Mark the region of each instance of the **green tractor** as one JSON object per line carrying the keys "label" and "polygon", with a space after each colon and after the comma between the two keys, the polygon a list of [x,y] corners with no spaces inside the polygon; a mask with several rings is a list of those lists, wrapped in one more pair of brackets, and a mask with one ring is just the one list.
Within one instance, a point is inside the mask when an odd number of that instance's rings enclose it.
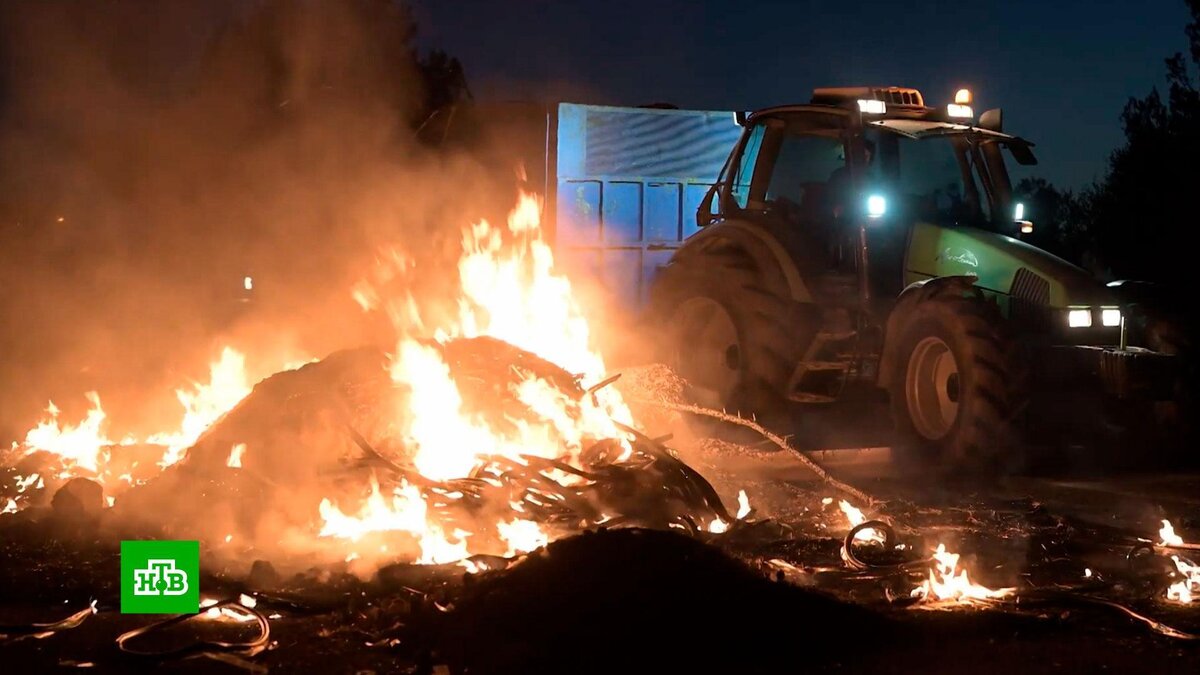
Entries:
{"label": "green tractor", "polygon": [[1105,286],[1080,268],[1020,240],[1034,228],[1013,194],[1005,159],[1024,165],[1037,163],[1028,140],[1004,133],[1000,109],[973,116],[969,91],[959,90],[952,105],[928,108],[919,90],[895,87],[816,89],[810,104],[773,107],[738,118],[743,134],[696,215],[701,229],[677,250],[651,290],[651,310],[670,336],[668,358],[707,404],[759,415],[782,406],[790,415],[875,400],[891,407],[896,446],[956,469],[987,470],[1010,457],[1017,440],[1040,429],[1111,423],[1117,414],[1171,396],[1172,355],[1130,345],[1141,339],[1115,286]]}

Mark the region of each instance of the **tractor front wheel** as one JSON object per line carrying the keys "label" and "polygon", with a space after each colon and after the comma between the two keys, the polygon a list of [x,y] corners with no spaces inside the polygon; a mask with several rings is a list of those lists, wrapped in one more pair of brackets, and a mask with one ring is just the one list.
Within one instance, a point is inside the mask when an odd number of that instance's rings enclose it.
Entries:
{"label": "tractor front wheel", "polygon": [[893,414],[899,437],[896,449],[904,456],[914,457],[952,471],[974,473],[993,470],[1012,457],[1015,376],[1010,372],[1008,343],[1001,331],[1003,321],[994,306],[978,298],[948,293],[915,304],[901,329],[899,357],[890,393]]}

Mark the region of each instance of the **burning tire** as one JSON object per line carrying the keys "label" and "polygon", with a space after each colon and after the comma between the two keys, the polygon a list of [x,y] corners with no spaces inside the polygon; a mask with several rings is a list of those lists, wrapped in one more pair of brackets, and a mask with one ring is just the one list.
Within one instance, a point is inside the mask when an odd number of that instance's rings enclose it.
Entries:
{"label": "burning tire", "polygon": [[800,323],[791,302],[766,286],[754,264],[736,249],[709,249],[679,257],[664,269],[652,295],[651,314],[666,339],[660,356],[691,384],[692,394],[703,405],[745,412],[758,412],[776,402],[798,357]]}
{"label": "burning tire", "polygon": [[945,293],[914,305],[898,337],[900,346],[896,374],[891,380],[891,404],[898,435],[897,450],[906,457],[939,462],[945,468],[957,471],[978,472],[996,468],[1007,452],[1013,450],[1016,374],[1011,372],[1008,343],[1001,331],[1003,320],[994,306],[975,298]]}

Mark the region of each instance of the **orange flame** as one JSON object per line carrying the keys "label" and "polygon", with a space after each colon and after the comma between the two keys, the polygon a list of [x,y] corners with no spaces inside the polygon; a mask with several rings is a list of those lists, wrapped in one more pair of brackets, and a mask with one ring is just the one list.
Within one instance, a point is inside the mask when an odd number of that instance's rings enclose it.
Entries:
{"label": "orange flame", "polygon": [[[839,507],[849,522],[851,530],[867,520],[862,511],[845,500],[839,500]],[[864,529],[855,534],[855,540],[860,541],[871,541],[882,543],[886,542],[886,537],[883,533],[873,529]]]}
{"label": "orange flame", "polygon": [[[624,438],[617,422],[632,425],[631,412],[614,389],[602,389],[576,402],[547,381],[531,376],[514,385],[510,393],[531,411],[535,420],[512,420],[512,428],[498,430],[464,410],[462,394],[440,349],[408,333],[412,325],[423,329],[427,325],[413,296],[385,298],[380,285],[412,269],[411,258],[391,250],[380,257],[383,268],[353,288],[352,296],[365,310],[388,309],[401,334],[390,368],[391,380],[410,392],[403,410],[397,411],[398,431],[411,455],[410,462],[422,476],[437,481],[466,477],[499,457],[522,463],[522,455],[569,460],[577,457],[587,438]],[[577,374],[585,384],[602,381],[606,373],[604,362],[590,343],[589,326],[566,278],[555,267],[551,249],[541,236],[539,200],[524,193],[502,229],[483,221],[464,229],[458,271],[460,293],[453,319],[433,332],[440,343],[453,338],[495,337]],[[464,532],[447,533],[430,518],[424,497],[416,487],[404,483],[390,495],[380,494],[377,484],[358,512],[348,514],[327,501],[321,504],[322,535],[354,539],[367,532],[394,530],[408,532],[420,542],[420,562],[445,562],[481,552],[471,547],[478,538]],[[550,537],[538,523],[521,517],[519,507],[491,524],[511,555],[543,546]]]}
{"label": "orange flame", "polygon": [[922,584],[912,591],[911,595],[929,603],[947,603],[970,604],[976,602],[998,599],[1010,596],[1017,589],[1011,588],[991,589],[971,582],[965,569],[958,569],[959,554],[948,552],[944,544],[939,544],[933,555],[935,564],[930,570],[928,578]]}
{"label": "orange flame", "polygon": [[[1168,600],[1184,604],[1192,603],[1200,594],[1200,566],[1189,559],[1174,554],[1171,557],[1182,580],[1169,585],[1166,595]],[[1163,526],[1159,531],[1161,544],[1173,546],[1186,546],[1185,542],[1182,537],[1176,534],[1172,525],[1169,521],[1165,519],[1161,521]]]}
{"label": "orange flame", "polygon": [[27,432],[24,443],[27,454],[44,450],[60,457],[68,471],[74,466],[96,474],[107,460],[107,446],[114,444],[107,437],[104,430],[106,415],[102,407],[99,395],[95,392],[89,392],[84,395],[92,405],[83,420],[76,425],[62,424],[59,419],[60,410],[51,401],[46,410],[48,416]]}

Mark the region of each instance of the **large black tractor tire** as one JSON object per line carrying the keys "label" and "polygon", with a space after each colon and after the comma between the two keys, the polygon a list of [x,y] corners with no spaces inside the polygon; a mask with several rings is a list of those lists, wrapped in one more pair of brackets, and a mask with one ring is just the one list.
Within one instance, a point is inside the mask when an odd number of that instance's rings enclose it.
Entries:
{"label": "large black tractor tire", "polygon": [[689,383],[692,398],[702,405],[747,415],[768,413],[782,401],[782,393],[799,358],[799,349],[805,338],[801,333],[803,309],[770,287],[751,259],[737,248],[712,248],[677,257],[663,270],[652,292],[650,309],[653,328],[659,340],[661,358]]}
{"label": "large black tractor tire", "polygon": [[947,291],[912,305],[898,335],[899,349],[889,394],[898,438],[894,448],[902,464],[920,463],[922,469],[954,474],[979,476],[999,470],[1017,468],[1015,419],[1019,412],[1021,376],[1014,364],[1012,343],[1004,333],[1004,322],[995,305],[980,298]]}

